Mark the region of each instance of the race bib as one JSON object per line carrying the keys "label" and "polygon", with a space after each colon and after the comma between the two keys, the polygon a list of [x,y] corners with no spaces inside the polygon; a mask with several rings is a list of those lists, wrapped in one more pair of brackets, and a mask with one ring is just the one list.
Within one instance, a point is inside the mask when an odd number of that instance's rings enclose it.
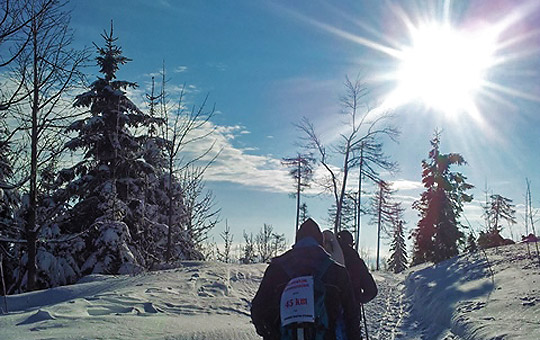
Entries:
{"label": "race bib", "polygon": [[297,322],[315,322],[313,278],[313,276],[302,276],[290,280],[286,286],[281,296],[280,307],[281,322],[282,326]]}

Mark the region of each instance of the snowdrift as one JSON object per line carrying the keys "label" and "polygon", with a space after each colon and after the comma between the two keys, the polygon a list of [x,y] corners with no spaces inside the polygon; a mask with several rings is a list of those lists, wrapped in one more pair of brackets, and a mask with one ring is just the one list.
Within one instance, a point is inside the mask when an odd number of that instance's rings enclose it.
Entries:
{"label": "snowdrift", "polygon": [[249,319],[249,304],[259,284],[266,265],[231,265],[201,262],[183,262],[181,269],[154,272],[133,276],[112,276],[94,275],[83,278],[78,284],[8,297],[9,315],[0,315],[0,340],[42,339],[240,339],[259,339]]}
{"label": "snowdrift", "polygon": [[[517,244],[486,250],[487,257],[481,252],[462,256],[435,265],[411,272],[405,281],[406,287],[405,295],[411,307],[410,320],[417,320],[423,329],[422,333],[425,339],[442,339],[449,332],[459,338],[470,339],[540,339],[540,267],[538,261],[529,257],[526,244]],[[531,246],[531,253],[535,253],[533,246]]]}
{"label": "snowdrift", "polygon": [[[257,289],[265,269],[265,264],[248,265],[185,261],[179,269],[153,272],[136,275],[110,276],[94,275],[83,278],[77,284],[8,297],[9,314],[0,316],[0,340],[43,339],[138,339],[198,340],[202,339],[237,340],[259,339],[249,319],[249,304]],[[540,339],[540,266],[528,257],[526,245],[520,244],[487,250],[489,263],[481,252],[462,256],[431,266],[416,267],[401,275],[381,272],[374,275],[379,287],[379,296],[365,306],[370,339],[458,340],[463,339]]]}

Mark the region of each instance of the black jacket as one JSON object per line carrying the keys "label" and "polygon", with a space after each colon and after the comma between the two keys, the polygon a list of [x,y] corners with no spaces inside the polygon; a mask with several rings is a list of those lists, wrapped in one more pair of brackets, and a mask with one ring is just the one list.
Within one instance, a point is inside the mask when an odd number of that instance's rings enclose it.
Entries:
{"label": "black jacket", "polygon": [[[285,286],[291,278],[286,273],[283,266],[289,266],[298,276],[315,275],[318,268],[329,256],[324,249],[314,241],[307,245],[297,243],[294,248],[282,255],[272,260],[265,273],[257,293],[252,302],[251,313],[252,320],[258,334],[266,340],[280,340],[280,312],[279,307],[281,295]],[[335,330],[336,321],[342,307],[344,313],[347,336],[349,340],[356,340],[361,339],[360,330],[360,315],[358,305],[355,301],[351,283],[346,269],[338,263],[332,261],[322,279],[326,287],[326,298],[325,303],[329,317],[330,330]],[[335,334],[330,334],[327,340],[335,340]]]}
{"label": "black jacket", "polygon": [[351,280],[354,292],[356,301],[360,303],[366,303],[372,300],[377,295],[378,291],[376,284],[365,263],[360,257],[358,253],[350,246],[344,245],[342,249],[344,256],[345,264]]}

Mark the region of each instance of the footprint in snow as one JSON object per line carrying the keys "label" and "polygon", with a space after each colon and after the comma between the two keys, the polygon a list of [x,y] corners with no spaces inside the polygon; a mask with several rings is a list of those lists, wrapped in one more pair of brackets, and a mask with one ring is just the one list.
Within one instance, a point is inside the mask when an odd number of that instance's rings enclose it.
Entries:
{"label": "footprint in snow", "polygon": [[57,319],[49,312],[41,309],[23,321],[17,324],[18,325],[23,325],[35,323],[48,320],[53,320]]}

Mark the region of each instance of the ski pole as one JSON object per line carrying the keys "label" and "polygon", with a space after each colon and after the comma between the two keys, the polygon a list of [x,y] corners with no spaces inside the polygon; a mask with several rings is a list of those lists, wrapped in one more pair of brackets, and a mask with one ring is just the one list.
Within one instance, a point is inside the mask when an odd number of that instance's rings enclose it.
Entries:
{"label": "ski pole", "polygon": [[5,314],[9,313],[7,301],[7,295],[5,282],[4,278],[3,263],[3,254],[0,254],[0,275],[2,283],[4,300],[5,310]]}
{"label": "ski pole", "polygon": [[366,335],[366,340],[369,340],[367,324],[365,313],[365,310],[363,304],[360,304],[361,311],[362,317],[364,324],[365,331]]}

